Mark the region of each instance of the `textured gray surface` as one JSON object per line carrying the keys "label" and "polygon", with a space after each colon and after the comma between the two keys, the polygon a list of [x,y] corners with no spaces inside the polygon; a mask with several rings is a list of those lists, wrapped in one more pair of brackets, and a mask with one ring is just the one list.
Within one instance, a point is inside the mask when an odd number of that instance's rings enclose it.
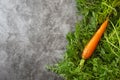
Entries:
{"label": "textured gray surface", "polygon": [[65,36],[68,31],[72,30],[73,27],[76,19],[75,15],[75,0],[0,0],[0,80],[61,80],[61,78],[57,76],[57,75],[46,70],[45,65],[50,65],[55,63],[60,59],[62,58],[63,53],[65,50],[66,41]]}

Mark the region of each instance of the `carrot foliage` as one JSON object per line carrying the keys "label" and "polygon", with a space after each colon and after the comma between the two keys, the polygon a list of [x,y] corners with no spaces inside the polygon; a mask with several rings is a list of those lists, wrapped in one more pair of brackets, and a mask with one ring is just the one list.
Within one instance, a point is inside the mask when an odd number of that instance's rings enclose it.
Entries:
{"label": "carrot foliage", "polygon": [[[77,22],[75,26],[75,31],[73,32],[69,32],[66,37],[68,43],[66,47],[66,51],[64,54],[64,59],[58,62],[59,63],[54,65],[49,69],[63,77],[66,80],[119,80],[120,78],[120,31],[120,0],[76,0],[76,4],[77,12],[78,16],[83,16],[82,20]],[[108,15],[110,19],[110,21],[106,31],[96,49],[92,57],[86,61],[83,68],[81,70],[79,65],[81,58],[81,54],[84,47],[94,33],[98,29],[100,24],[105,20]]]}

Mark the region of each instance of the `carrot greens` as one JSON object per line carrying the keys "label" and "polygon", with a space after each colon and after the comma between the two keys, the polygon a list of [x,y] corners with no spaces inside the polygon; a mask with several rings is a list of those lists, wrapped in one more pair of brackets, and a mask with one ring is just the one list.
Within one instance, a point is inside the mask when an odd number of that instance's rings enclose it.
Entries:
{"label": "carrot greens", "polygon": [[[49,67],[50,69],[51,70],[56,73],[63,77],[66,80],[119,80],[120,78],[120,31],[120,0],[76,0],[76,4],[77,12],[78,16],[82,15],[83,16],[82,20],[77,22],[75,26],[75,31],[73,32],[69,32],[66,37],[68,43],[66,47],[66,51],[64,57],[64,59],[58,62],[58,63],[51,67]],[[110,21],[107,29],[101,39],[94,53],[91,58],[87,60],[84,64],[84,65],[81,70],[80,67],[82,67],[78,64],[80,64],[81,56],[83,49],[86,44],[90,39],[91,37],[96,31],[99,27],[101,23],[105,20],[108,15],[110,20]]]}

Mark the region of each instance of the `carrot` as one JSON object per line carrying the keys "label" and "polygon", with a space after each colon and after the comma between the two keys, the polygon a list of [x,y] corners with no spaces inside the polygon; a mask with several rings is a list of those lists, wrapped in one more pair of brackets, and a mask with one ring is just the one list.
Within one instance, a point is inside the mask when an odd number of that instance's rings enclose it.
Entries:
{"label": "carrot", "polygon": [[103,23],[98,30],[93,36],[86,46],[85,47],[82,54],[82,59],[89,59],[93,53],[96,48],[99,41],[106,28],[108,24],[108,17]]}
{"label": "carrot", "polygon": [[100,27],[97,31],[93,36],[89,42],[87,44],[84,49],[82,53],[82,58],[80,64],[80,69],[83,67],[85,60],[90,58],[97,46],[100,39],[106,28],[108,24],[109,19],[107,18]]}

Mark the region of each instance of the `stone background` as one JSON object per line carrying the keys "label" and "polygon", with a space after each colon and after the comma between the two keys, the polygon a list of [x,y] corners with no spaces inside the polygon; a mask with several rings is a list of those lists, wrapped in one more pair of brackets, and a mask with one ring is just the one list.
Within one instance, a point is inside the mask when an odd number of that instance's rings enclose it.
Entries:
{"label": "stone background", "polygon": [[76,15],[75,0],[0,0],[0,80],[63,80],[59,76],[54,73],[47,71],[45,67],[46,65],[50,65],[55,63],[62,58],[63,54],[65,50],[66,40],[65,35],[74,28],[74,26],[76,19]]}

